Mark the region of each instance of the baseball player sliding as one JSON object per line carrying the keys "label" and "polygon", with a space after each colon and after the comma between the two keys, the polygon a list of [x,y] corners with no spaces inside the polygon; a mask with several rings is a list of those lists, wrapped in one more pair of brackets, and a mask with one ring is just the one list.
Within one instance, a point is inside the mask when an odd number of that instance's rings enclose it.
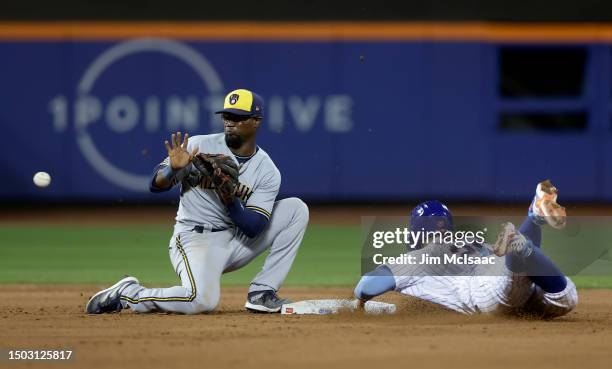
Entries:
{"label": "baseball player sliding", "polygon": [[170,312],[192,314],[212,311],[217,307],[220,296],[220,279],[222,274],[241,268],[269,248],[270,252],[261,271],[256,275],[250,285],[245,306],[250,312],[279,312],[285,300],[278,297],[277,292],[287,275],[295,258],[307,226],[309,215],[307,206],[298,197],[276,201],[281,181],[280,173],[267,153],[256,144],[256,135],[264,114],[262,98],[251,91],[240,89],[229,93],[224,100],[224,109],[215,113],[221,114],[224,124],[224,133],[181,138],[181,132],[173,134],[171,142],[165,141],[168,157],[155,168],[150,187],[152,192],[169,191],[176,183],[181,185],[180,201],[173,233],[169,245],[170,260],[181,281],[181,285],[168,288],[146,288],[134,277],[124,278],[112,286],[95,294],[86,305],[86,311],[91,314],[113,312],[128,308],[138,312]]}
{"label": "baseball player sliding", "polygon": [[[512,223],[505,223],[494,245],[469,245],[459,249],[453,246],[433,243],[422,245],[420,249],[410,252],[418,260],[425,256],[464,253],[471,256],[493,257],[496,263],[492,265],[455,265],[450,268],[428,265],[410,264],[383,265],[362,277],[355,289],[355,296],[363,302],[388,291],[394,290],[403,294],[426,300],[465,314],[497,312],[512,313],[521,312],[549,318],[565,315],[575,308],[578,300],[576,287],[540,249],[542,236],[540,227],[547,223],[554,228],[560,229],[565,226],[566,210],[557,203],[557,190],[548,180],[538,184],[535,197],[529,208],[528,215],[517,231]],[[419,205],[412,211],[411,228],[429,231],[453,230],[452,217],[447,207],[438,201],[428,201]]]}

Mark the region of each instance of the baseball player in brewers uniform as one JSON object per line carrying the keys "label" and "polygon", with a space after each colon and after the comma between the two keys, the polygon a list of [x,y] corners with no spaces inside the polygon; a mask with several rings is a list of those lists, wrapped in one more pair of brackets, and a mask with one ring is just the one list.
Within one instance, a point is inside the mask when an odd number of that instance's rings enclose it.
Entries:
{"label": "baseball player in brewers uniform", "polygon": [[[281,181],[280,172],[266,152],[255,144],[256,133],[263,117],[263,101],[257,94],[240,88],[229,93],[224,102],[224,109],[216,113],[223,115],[224,133],[181,138],[180,132],[172,136],[172,142],[165,143],[169,155],[155,170],[151,183],[151,192],[167,191],[178,183],[181,187],[180,201],[173,233],[169,243],[169,251],[171,262],[181,281],[181,285],[168,288],[146,288],[134,277],[125,278],[109,288],[99,292],[90,299],[86,308],[87,313],[112,312],[127,308],[140,312],[170,312],[190,314],[212,311],[217,307],[220,296],[220,279],[222,274],[241,268],[266,250],[270,250],[263,267],[250,284],[245,307],[252,312],[279,312],[285,300],[278,297],[277,292],[287,275],[296,256],[308,222],[308,207],[298,198],[276,199]],[[197,153],[213,153],[224,159],[238,171],[237,181],[232,185],[230,195],[223,196],[220,189],[223,185],[218,178],[205,175],[194,166]]]}
{"label": "baseball player in brewers uniform", "polygon": [[[355,297],[364,301],[391,290],[438,304],[458,312],[466,314],[503,312],[508,313],[522,312],[549,318],[565,315],[576,307],[578,299],[575,284],[562,273],[554,263],[543,254],[540,248],[541,240],[541,226],[547,223],[554,228],[562,228],[565,224],[565,209],[556,203],[557,190],[548,180],[538,184],[535,197],[529,209],[528,216],[518,230],[510,223],[505,223],[494,245],[469,245],[459,249],[451,245],[431,243],[409,253],[420,261],[422,255],[437,256],[454,253],[464,253],[472,256],[492,258],[494,264],[475,264],[442,266],[423,263],[383,265],[362,277],[355,289]],[[438,201],[427,201],[413,209],[411,225],[428,230],[432,224],[439,229],[452,230],[452,216],[447,207]]]}

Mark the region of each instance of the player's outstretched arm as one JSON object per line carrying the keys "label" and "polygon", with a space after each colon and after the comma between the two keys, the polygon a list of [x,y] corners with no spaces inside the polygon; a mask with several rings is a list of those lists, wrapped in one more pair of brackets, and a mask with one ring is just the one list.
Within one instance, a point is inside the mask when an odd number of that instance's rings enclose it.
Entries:
{"label": "player's outstretched arm", "polygon": [[390,269],[386,266],[382,265],[377,268],[373,271],[366,274],[361,278],[354,291],[355,297],[360,300],[365,301],[382,294],[395,289],[396,287],[395,279]]}
{"label": "player's outstretched arm", "polygon": [[190,165],[193,158],[198,152],[198,147],[194,148],[190,154],[188,150],[187,151],[189,134],[185,134],[183,142],[181,144],[181,131],[171,135],[171,144],[167,141],[164,142],[168,155],[167,164],[162,164],[157,167],[151,185],[151,191],[158,192],[170,189],[170,188],[181,180],[180,174],[186,172],[184,169]]}

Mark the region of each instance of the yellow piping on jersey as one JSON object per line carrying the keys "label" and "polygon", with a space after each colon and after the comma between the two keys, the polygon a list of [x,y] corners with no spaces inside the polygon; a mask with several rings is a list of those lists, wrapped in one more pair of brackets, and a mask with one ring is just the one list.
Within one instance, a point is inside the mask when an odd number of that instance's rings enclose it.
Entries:
{"label": "yellow piping on jersey", "polygon": [[260,213],[268,218],[272,217],[271,216],[271,213],[264,209],[263,208],[252,205],[248,205],[244,207]]}

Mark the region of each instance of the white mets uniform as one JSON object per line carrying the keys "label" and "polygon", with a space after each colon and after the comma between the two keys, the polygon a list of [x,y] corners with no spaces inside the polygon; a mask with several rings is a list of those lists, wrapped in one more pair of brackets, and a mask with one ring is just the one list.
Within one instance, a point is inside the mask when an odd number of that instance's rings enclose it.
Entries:
{"label": "white mets uniform", "polygon": [[[435,303],[464,314],[487,313],[511,313],[520,311],[546,317],[563,316],[575,308],[578,298],[575,284],[568,277],[566,289],[557,293],[545,293],[525,275],[512,272],[506,268],[504,257],[493,256],[496,264],[484,265],[480,264],[447,266],[424,264],[403,264],[387,265],[394,275],[397,292]],[[419,261],[422,253],[437,257],[452,251],[447,245],[430,244],[419,250],[410,252]]]}
{"label": "white mets uniform", "polygon": [[[182,283],[181,286],[166,288],[146,288],[138,284],[130,285],[122,291],[121,300],[124,307],[128,306],[136,312],[164,311],[189,314],[215,310],[220,296],[220,279],[222,274],[241,268],[269,248],[270,252],[262,269],[251,282],[249,292],[271,289],[277,290],[285,279],[295,258],[308,222],[308,208],[300,199],[292,198],[276,201],[281,181],[280,173],[266,152],[259,147],[255,154],[239,166],[239,177],[240,185],[237,195],[246,207],[269,218],[269,223],[263,232],[253,238],[246,237],[232,222],[225,207],[214,190],[210,179],[204,179],[197,187],[191,187],[185,179],[192,166],[187,167],[177,174],[175,182],[181,182],[181,194],[174,232],[169,245],[170,260]],[[223,154],[237,160],[225,143],[224,133],[190,137],[188,144],[189,153],[197,146],[201,153]],[[160,165],[169,165],[167,159]]]}

